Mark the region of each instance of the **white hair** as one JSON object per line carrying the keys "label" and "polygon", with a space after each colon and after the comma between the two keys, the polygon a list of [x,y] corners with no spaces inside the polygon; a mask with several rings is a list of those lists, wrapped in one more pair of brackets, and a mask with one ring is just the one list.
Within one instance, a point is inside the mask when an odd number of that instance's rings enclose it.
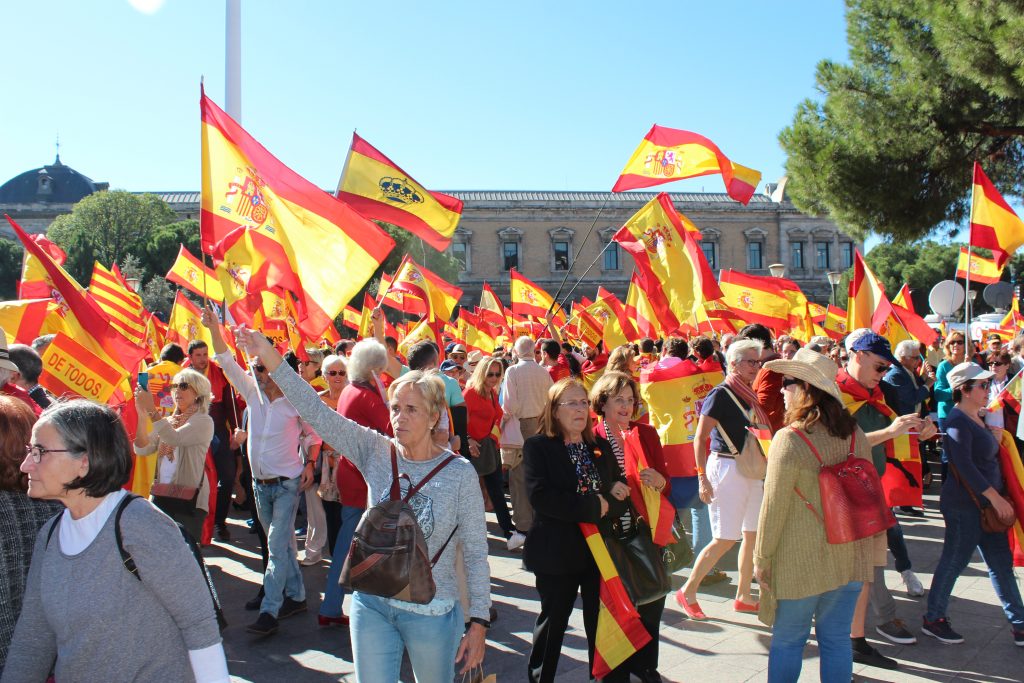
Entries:
{"label": "white hair", "polygon": [[7,368],[0,368],[0,385],[7,384],[10,380],[14,373],[15,372]]}
{"label": "white hair", "polygon": [[521,336],[516,340],[514,348],[516,354],[520,359],[525,358],[529,359],[534,357],[535,341],[528,336]]}
{"label": "white hair", "polygon": [[740,361],[742,360],[745,353],[752,350],[757,351],[759,355],[765,349],[762,342],[758,340],[743,338],[739,338],[732,342],[726,351],[726,357],[727,365],[730,370]]}
{"label": "white hair", "polygon": [[851,352],[853,344],[861,338],[873,331],[869,328],[858,328],[849,333],[844,342],[847,353]]}
{"label": "white hair", "polygon": [[368,338],[359,341],[352,348],[347,367],[349,381],[372,381],[374,372],[382,370],[387,367],[388,360],[386,347],[375,339]]}
{"label": "white hair", "polygon": [[345,360],[342,356],[334,354],[329,354],[322,359],[321,366],[321,372],[325,371],[329,366],[335,363],[340,362],[342,365],[342,367],[347,367]]}
{"label": "white hair", "polygon": [[899,342],[894,350],[894,356],[899,360],[920,356],[920,346],[919,342],[912,340],[905,340],[900,342]]}

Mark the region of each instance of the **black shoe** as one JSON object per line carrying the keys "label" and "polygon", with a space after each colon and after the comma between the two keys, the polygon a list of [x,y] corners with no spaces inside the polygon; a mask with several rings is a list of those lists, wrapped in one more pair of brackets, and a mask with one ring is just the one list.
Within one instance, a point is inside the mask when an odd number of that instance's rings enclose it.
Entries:
{"label": "black shoe", "polygon": [[266,612],[261,612],[254,623],[247,626],[246,631],[250,633],[265,637],[276,633],[278,629],[278,619]]}
{"label": "black shoe", "polygon": [[307,610],[307,600],[297,601],[286,596],[278,613],[278,619],[284,619]]}
{"label": "black shoe", "polygon": [[217,535],[220,540],[226,541],[230,540],[231,536],[230,531],[226,525],[222,523],[215,525],[215,530]]}
{"label": "black shoe", "polygon": [[915,517],[924,517],[924,511],[910,506],[902,506],[898,509],[900,509],[901,513]]}
{"label": "black shoe", "polygon": [[259,609],[261,605],[265,595],[263,590],[261,589],[257,595],[245,603],[245,609],[248,611],[255,611]]}
{"label": "black shoe", "polygon": [[887,657],[883,655],[875,648],[868,646],[871,650],[866,653],[862,652],[855,648],[853,650],[853,660],[855,663],[864,664],[888,670],[894,670],[898,669],[898,664],[896,660]]}

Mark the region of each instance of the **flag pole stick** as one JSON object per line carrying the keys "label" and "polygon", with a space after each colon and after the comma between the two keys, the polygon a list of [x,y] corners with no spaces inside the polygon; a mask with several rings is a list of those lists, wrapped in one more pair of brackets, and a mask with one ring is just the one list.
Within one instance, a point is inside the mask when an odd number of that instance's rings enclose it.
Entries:
{"label": "flag pole stick", "polygon": [[[603,254],[615,241],[609,241],[601,250],[595,259],[579,277],[577,282],[569,291],[566,295],[561,306],[564,311],[565,304],[582,282],[582,281],[594,266],[599,261]],[[555,298],[553,299],[552,308],[553,310]],[[549,310],[549,317],[550,315],[550,308]]]}
{"label": "flag pole stick", "polygon": [[[609,196],[606,196],[592,222],[584,239],[579,248],[578,253],[582,252],[595,228],[596,224],[609,200]],[[545,317],[550,318],[555,305],[568,279],[572,272],[573,263],[567,268],[566,273],[555,294],[552,298],[552,303]],[[575,285],[566,297],[566,300],[575,289],[579,282]],[[594,264],[592,264],[579,279],[582,279]],[[607,249],[607,244],[604,250],[602,248],[601,255]],[[564,299],[562,307],[564,311]]]}
{"label": "flag pole stick", "polygon": [[[970,306],[970,285],[971,263],[973,253],[971,249],[972,245],[973,230],[969,226],[968,239],[968,246],[967,265],[965,279],[965,312],[964,316],[965,324],[965,360],[973,356],[973,349],[971,354],[967,355],[967,344],[974,344],[970,330],[970,316],[972,312]],[[976,198],[977,186],[972,180],[972,190],[971,207],[972,213],[976,203]]]}

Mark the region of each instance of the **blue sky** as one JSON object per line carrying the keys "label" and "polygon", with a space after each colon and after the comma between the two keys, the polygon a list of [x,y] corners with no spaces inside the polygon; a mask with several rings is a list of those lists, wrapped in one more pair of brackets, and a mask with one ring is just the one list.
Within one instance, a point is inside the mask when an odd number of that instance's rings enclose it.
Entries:
{"label": "blue sky", "polygon": [[[242,0],[242,124],[290,167],[324,188],[336,185],[353,128],[430,188],[441,189],[608,190],[651,123],[696,131],[711,138],[734,160],[763,171],[763,182],[780,178],[785,159],[776,139],[802,98],[814,95],[814,67],[821,58],[845,59],[847,53],[842,2],[800,0],[781,3],[616,2],[412,3]],[[0,114],[0,180],[52,161],[58,131],[62,160],[92,178],[129,190],[196,190],[199,186],[199,79],[204,75],[207,93],[224,107],[224,4],[222,0],[168,0],[150,15],[122,0],[8,3],[0,52],[4,56],[7,103]],[[714,176],[672,184],[665,189],[722,191],[721,178]]]}

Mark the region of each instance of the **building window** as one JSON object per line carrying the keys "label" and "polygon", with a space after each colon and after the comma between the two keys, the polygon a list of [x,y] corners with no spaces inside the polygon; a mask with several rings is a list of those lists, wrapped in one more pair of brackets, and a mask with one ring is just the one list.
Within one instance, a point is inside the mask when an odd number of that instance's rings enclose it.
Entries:
{"label": "building window", "polygon": [[556,241],[552,243],[553,247],[554,270],[559,271],[565,271],[569,270],[570,264],[570,246],[568,242],[562,241]]}
{"label": "building window", "polygon": [[791,269],[805,269],[804,260],[804,242],[790,242],[791,250]]}
{"label": "building window", "polygon": [[620,270],[620,248],[617,242],[611,242],[608,245],[603,254],[603,270],[608,271],[616,271]]}
{"label": "building window", "polygon": [[830,250],[831,244],[827,242],[815,242],[816,266],[817,269],[826,271],[830,270],[831,266]]}
{"label": "building window", "polygon": [[763,270],[763,243],[758,241],[748,242],[747,252],[748,262],[747,264],[748,270]]}
{"label": "building window", "polygon": [[846,242],[840,243],[840,252],[841,268],[845,270],[853,266],[854,256],[854,248],[852,243]]}
{"label": "building window", "polygon": [[716,243],[712,241],[701,241],[700,245],[705,258],[711,270],[718,270],[716,248]]}
{"label": "building window", "polygon": [[503,269],[507,271],[513,268],[520,270],[520,246],[518,242],[507,241],[502,244],[503,262]]}
{"label": "building window", "polygon": [[459,264],[459,272],[470,272],[470,251],[468,243],[454,240],[451,244],[451,254]]}

